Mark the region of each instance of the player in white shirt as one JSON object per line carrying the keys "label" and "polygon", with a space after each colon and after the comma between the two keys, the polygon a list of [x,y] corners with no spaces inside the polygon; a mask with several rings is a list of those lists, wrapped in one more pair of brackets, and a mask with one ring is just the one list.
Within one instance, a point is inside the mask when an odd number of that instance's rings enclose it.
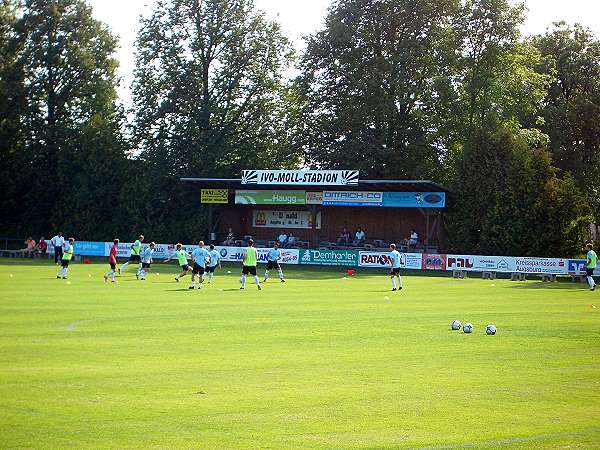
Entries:
{"label": "player in white shirt", "polygon": [[55,264],[59,264],[59,261],[63,260],[62,259],[63,251],[65,244],[65,240],[63,236],[63,233],[59,231],[51,240],[51,244],[53,245],[54,249],[55,260]]}
{"label": "player in white shirt", "polygon": [[151,242],[148,247],[144,248],[141,252],[142,267],[139,272],[136,276],[141,280],[145,280],[147,275],[150,271],[150,267],[153,260],[153,255],[155,248],[156,244],[153,242]]}
{"label": "player in white shirt", "polygon": [[278,241],[276,241],[273,248],[269,252],[267,258],[267,264],[264,278],[263,282],[266,282],[269,276],[269,269],[277,269],[278,271],[279,277],[282,283],[285,282],[284,277],[279,261],[281,258],[281,251],[279,248],[280,245]]}
{"label": "player in white shirt", "polygon": [[[400,274],[401,261],[401,257],[400,253],[396,249],[396,245],[392,243],[390,246],[391,253],[389,255],[391,260],[391,270],[390,275],[391,277],[392,291],[401,290],[403,287],[402,280]],[[398,286],[396,286],[396,277],[398,281]]]}
{"label": "player in white shirt", "polygon": [[192,256],[194,263],[192,271],[191,285],[190,285],[189,289],[195,289],[195,276],[197,275],[199,279],[199,283],[197,289],[201,289],[204,279],[205,269],[206,263],[211,260],[211,256],[209,252],[204,248],[204,242],[199,240],[198,246],[200,246],[192,251]]}
{"label": "player in white shirt", "polygon": [[209,247],[210,262],[207,264],[205,272],[208,276],[208,283],[211,283],[215,271],[217,267],[221,270],[220,256],[219,252],[215,248],[215,247],[212,243]]}

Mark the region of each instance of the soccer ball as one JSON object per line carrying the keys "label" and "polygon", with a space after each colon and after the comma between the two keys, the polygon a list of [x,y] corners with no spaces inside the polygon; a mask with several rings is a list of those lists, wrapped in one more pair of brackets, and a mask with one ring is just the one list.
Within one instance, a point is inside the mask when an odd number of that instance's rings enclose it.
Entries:
{"label": "soccer ball", "polygon": [[466,333],[472,333],[473,329],[473,325],[470,323],[466,323],[463,327],[463,332]]}
{"label": "soccer ball", "polygon": [[454,330],[460,330],[461,326],[461,322],[458,320],[454,320],[451,324],[451,329]]}
{"label": "soccer ball", "polygon": [[495,335],[497,330],[495,325],[491,324],[486,326],[486,334],[489,335]]}

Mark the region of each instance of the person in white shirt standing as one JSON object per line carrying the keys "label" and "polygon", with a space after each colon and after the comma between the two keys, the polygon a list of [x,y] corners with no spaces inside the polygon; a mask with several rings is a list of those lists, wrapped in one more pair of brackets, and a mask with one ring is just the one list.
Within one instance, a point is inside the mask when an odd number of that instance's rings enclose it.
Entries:
{"label": "person in white shirt standing", "polygon": [[63,252],[63,248],[65,244],[65,240],[61,231],[59,231],[51,240],[51,244],[53,245],[54,249],[55,260],[55,264],[59,264],[60,263],[58,262],[62,260]]}
{"label": "person in white shirt standing", "polygon": [[285,282],[284,276],[279,262],[282,256],[281,252],[279,249],[279,243],[275,242],[273,248],[269,251],[267,259],[267,263],[263,282],[266,282],[269,276],[269,270],[273,269],[277,270],[281,283]]}
{"label": "person in white shirt standing", "polygon": [[[390,246],[391,254],[390,252],[391,266],[392,266],[390,274],[391,277],[392,291],[401,290],[403,287],[402,280],[400,274],[401,261],[401,257],[400,253],[396,249],[396,245],[392,243]],[[396,277],[398,281],[398,286],[396,286]]]}

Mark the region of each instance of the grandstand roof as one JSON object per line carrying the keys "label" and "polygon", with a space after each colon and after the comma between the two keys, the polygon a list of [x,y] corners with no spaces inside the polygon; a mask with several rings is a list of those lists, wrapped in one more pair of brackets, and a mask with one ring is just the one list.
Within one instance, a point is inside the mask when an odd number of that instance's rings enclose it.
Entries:
{"label": "grandstand roof", "polygon": [[198,184],[208,187],[215,188],[244,189],[278,190],[284,187],[288,190],[351,190],[373,190],[393,192],[445,192],[450,193],[451,191],[442,185],[429,180],[359,180],[357,185],[331,186],[333,185],[298,185],[276,184],[241,184],[241,178],[189,178],[185,177],[180,179],[181,181]]}

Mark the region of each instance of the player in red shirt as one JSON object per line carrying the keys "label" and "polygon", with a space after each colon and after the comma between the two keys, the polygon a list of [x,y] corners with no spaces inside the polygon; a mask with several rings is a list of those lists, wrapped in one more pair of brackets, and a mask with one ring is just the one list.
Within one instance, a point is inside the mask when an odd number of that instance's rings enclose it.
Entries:
{"label": "player in red shirt", "polygon": [[115,273],[117,261],[116,258],[118,249],[119,239],[114,239],[114,245],[110,248],[108,261],[111,269],[104,277],[105,283],[110,276],[113,283],[115,282]]}

